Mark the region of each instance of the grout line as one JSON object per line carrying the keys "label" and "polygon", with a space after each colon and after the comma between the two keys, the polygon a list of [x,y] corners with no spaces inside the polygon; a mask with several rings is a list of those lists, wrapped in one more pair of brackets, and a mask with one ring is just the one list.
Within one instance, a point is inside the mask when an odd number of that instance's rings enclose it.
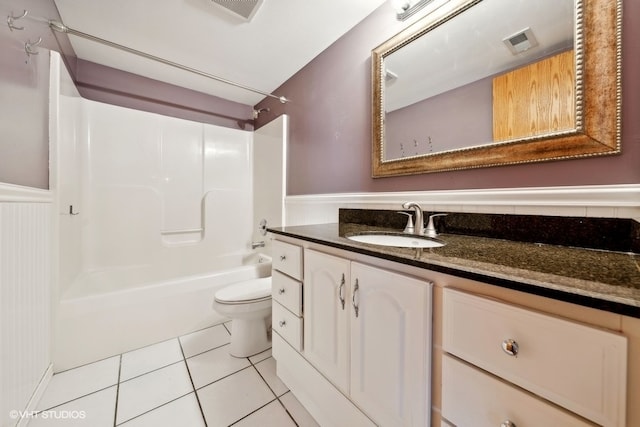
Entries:
{"label": "grout line", "polygon": [[150,374],[179,363],[184,361],[186,365],[186,363],[184,359],[179,360],[160,367],[151,370],[140,374],[122,381],[120,382],[124,383],[128,382],[132,380],[137,379],[148,374]]}
{"label": "grout line", "polygon": [[291,419],[296,426],[299,427],[299,425],[291,413],[286,406],[281,400],[281,396],[282,397],[291,392],[289,389],[288,391],[284,393],[280,396],[277,399],[277,400]]}
{"label": "grout line", "polygon": [[251,412],[245,415],[239,419],[231,423],[229,426],[230,427],[236,424],[246,418],[262,409],[275,401],[277,401],[277,398],[274,398],[274,399],[257,408]]}
{"label": "grout line", "polygon": [[121,354],[116,354],[94,361],[88,362],[84,364],[72,367],[55,373],[54,375],[58,375],[67,372],[72,371],[72,370],[84,367],[100,362],[117,357],[121,356]]}
{"label": "grout line", "polygon": [[[215,347],[210,348],[199,353],[197,353],[188,357],[185,357],[185,360],[193,358],[214,350],[218,349],[227,345],[230,345],[230,342],[228,342]],[[182,348],[182,344],[180,342],[180,344]],[[183,357],[185,356],[183,351]]]}
{"label": "grout line", "polygon": [[259,376],[263,381],[275,397],[277,400],[278,396],[266,380],[254,364],[252,366],[255,370]]}
{"label": "grout line", "polygon": [[115,407],[114,414],[113,427],[116,427],[117,423],[118,404],[119,398],[119,391],[121,374],[122,364],[122,353],[119,357],[118,378],[118,382],[116,386],[116,394]]}
{"label": "grout line", "polygon": [[201,403],[190,371],[189,366],[185,357],[184,350],[182,346],[182,344],[178,338],[178,341],[183,358],[183,361],[186,367],[192,387],[202,418],[205,425],[205,427],[207,427],[207,423]]}
{"label": "grout line", "polygon": [[219,378],[196,389],[196,391],[202,389],[220,381],[244,370],[248,369],[252,367],[252,365],[249,365],[245,367],[231,373]]}
{"label": "grout line", "polygon": [[230,336],[231,334],[231,332],[227,326],[226,323],[228,323],[228,321],[223,323],[222,324],[229,334]]}
{"label": "grout line", "polygon": [[51,410],[67,404],[89,396],[106,390],[113,387],[117,387],[117,384],[112,384],[102,388],[74,398],[64,402],[59,403],[54,406],[44,409],[38,410],[35,412],[39,413]]}
{"label": "grout line", "polygon": [[[190,392],[183,395],[179,396],[160,405],[150,409],[133,417],[126,420],[119,424],[117,424],[117,426],[121,426],[131,421],[144,415],[154,411],[167,405],[185,397],[196,392]],[[205,422],[205,427],[206,425],[206,420]]]}

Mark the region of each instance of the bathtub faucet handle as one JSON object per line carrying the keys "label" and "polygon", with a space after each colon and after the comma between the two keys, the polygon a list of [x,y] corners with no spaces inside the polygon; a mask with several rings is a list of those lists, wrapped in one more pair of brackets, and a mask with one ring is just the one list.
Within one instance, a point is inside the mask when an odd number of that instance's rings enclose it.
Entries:
{"label": "bathtub faucet handle", "polygon": [[265,247],[265,241],[260,241],[256,242],[252,242],[251,245],[252,249],[255,249],[259,247]]}

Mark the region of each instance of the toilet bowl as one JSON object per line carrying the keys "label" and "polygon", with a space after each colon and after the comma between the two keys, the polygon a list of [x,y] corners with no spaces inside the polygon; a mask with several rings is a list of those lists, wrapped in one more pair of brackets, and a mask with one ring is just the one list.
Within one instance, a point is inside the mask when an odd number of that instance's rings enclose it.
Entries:
{"label": "toilet bowl", "polygon": [[238,357],[247,357],[262,352],[271,346],[268,333],[271,323],[272,300],[271,295],[271,277],[265,277],[236,283],[227,286],[215,292],[213,307],[216,312],[227,317],[232,320],[231,340],[229,353],[233,356]]}

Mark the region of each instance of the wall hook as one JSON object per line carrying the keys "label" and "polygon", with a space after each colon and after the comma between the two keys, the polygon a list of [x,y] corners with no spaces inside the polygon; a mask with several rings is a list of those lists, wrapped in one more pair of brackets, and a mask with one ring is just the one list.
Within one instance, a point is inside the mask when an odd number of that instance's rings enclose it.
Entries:
{"label": "wall hook", "polygon": [[38,46],[42,41],[42,37],[39,37],[37,41],[32,43],[30,40],[26,42],[24,46],[25,52],[26,52],[28,57],[32,55],[36,55],[40,53],[36,50],[33,49]]}
{"label": "wall hook", "polygon": [[7,24],[9,28],[11,31],[16,30],[24,30],[24,27],[19,27],[14,25],[14,21],[24,18],[28,13],[28,11],[24,10],[22,15],[20,16],[13,16],[13,15],[12,11],[7,17]]}

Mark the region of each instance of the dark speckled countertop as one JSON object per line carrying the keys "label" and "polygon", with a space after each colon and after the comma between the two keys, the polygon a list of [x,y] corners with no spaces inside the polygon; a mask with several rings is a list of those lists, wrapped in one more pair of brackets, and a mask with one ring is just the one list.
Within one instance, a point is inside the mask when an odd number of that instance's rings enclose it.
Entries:
{"label": "dark speckled countertop", "polygon": [[367,231],[399,231],[376,226],[350,223],[336,223],[268,229],[273,233],[287,236],[423,268],[591,307],[640,318],[640,254],[577,248],[547,244],[532,243],[457,234],[440,234],[438,238],[447,243],[443,247],[422,249],[386,247],[355,242],[344,237],[348,233]]}

